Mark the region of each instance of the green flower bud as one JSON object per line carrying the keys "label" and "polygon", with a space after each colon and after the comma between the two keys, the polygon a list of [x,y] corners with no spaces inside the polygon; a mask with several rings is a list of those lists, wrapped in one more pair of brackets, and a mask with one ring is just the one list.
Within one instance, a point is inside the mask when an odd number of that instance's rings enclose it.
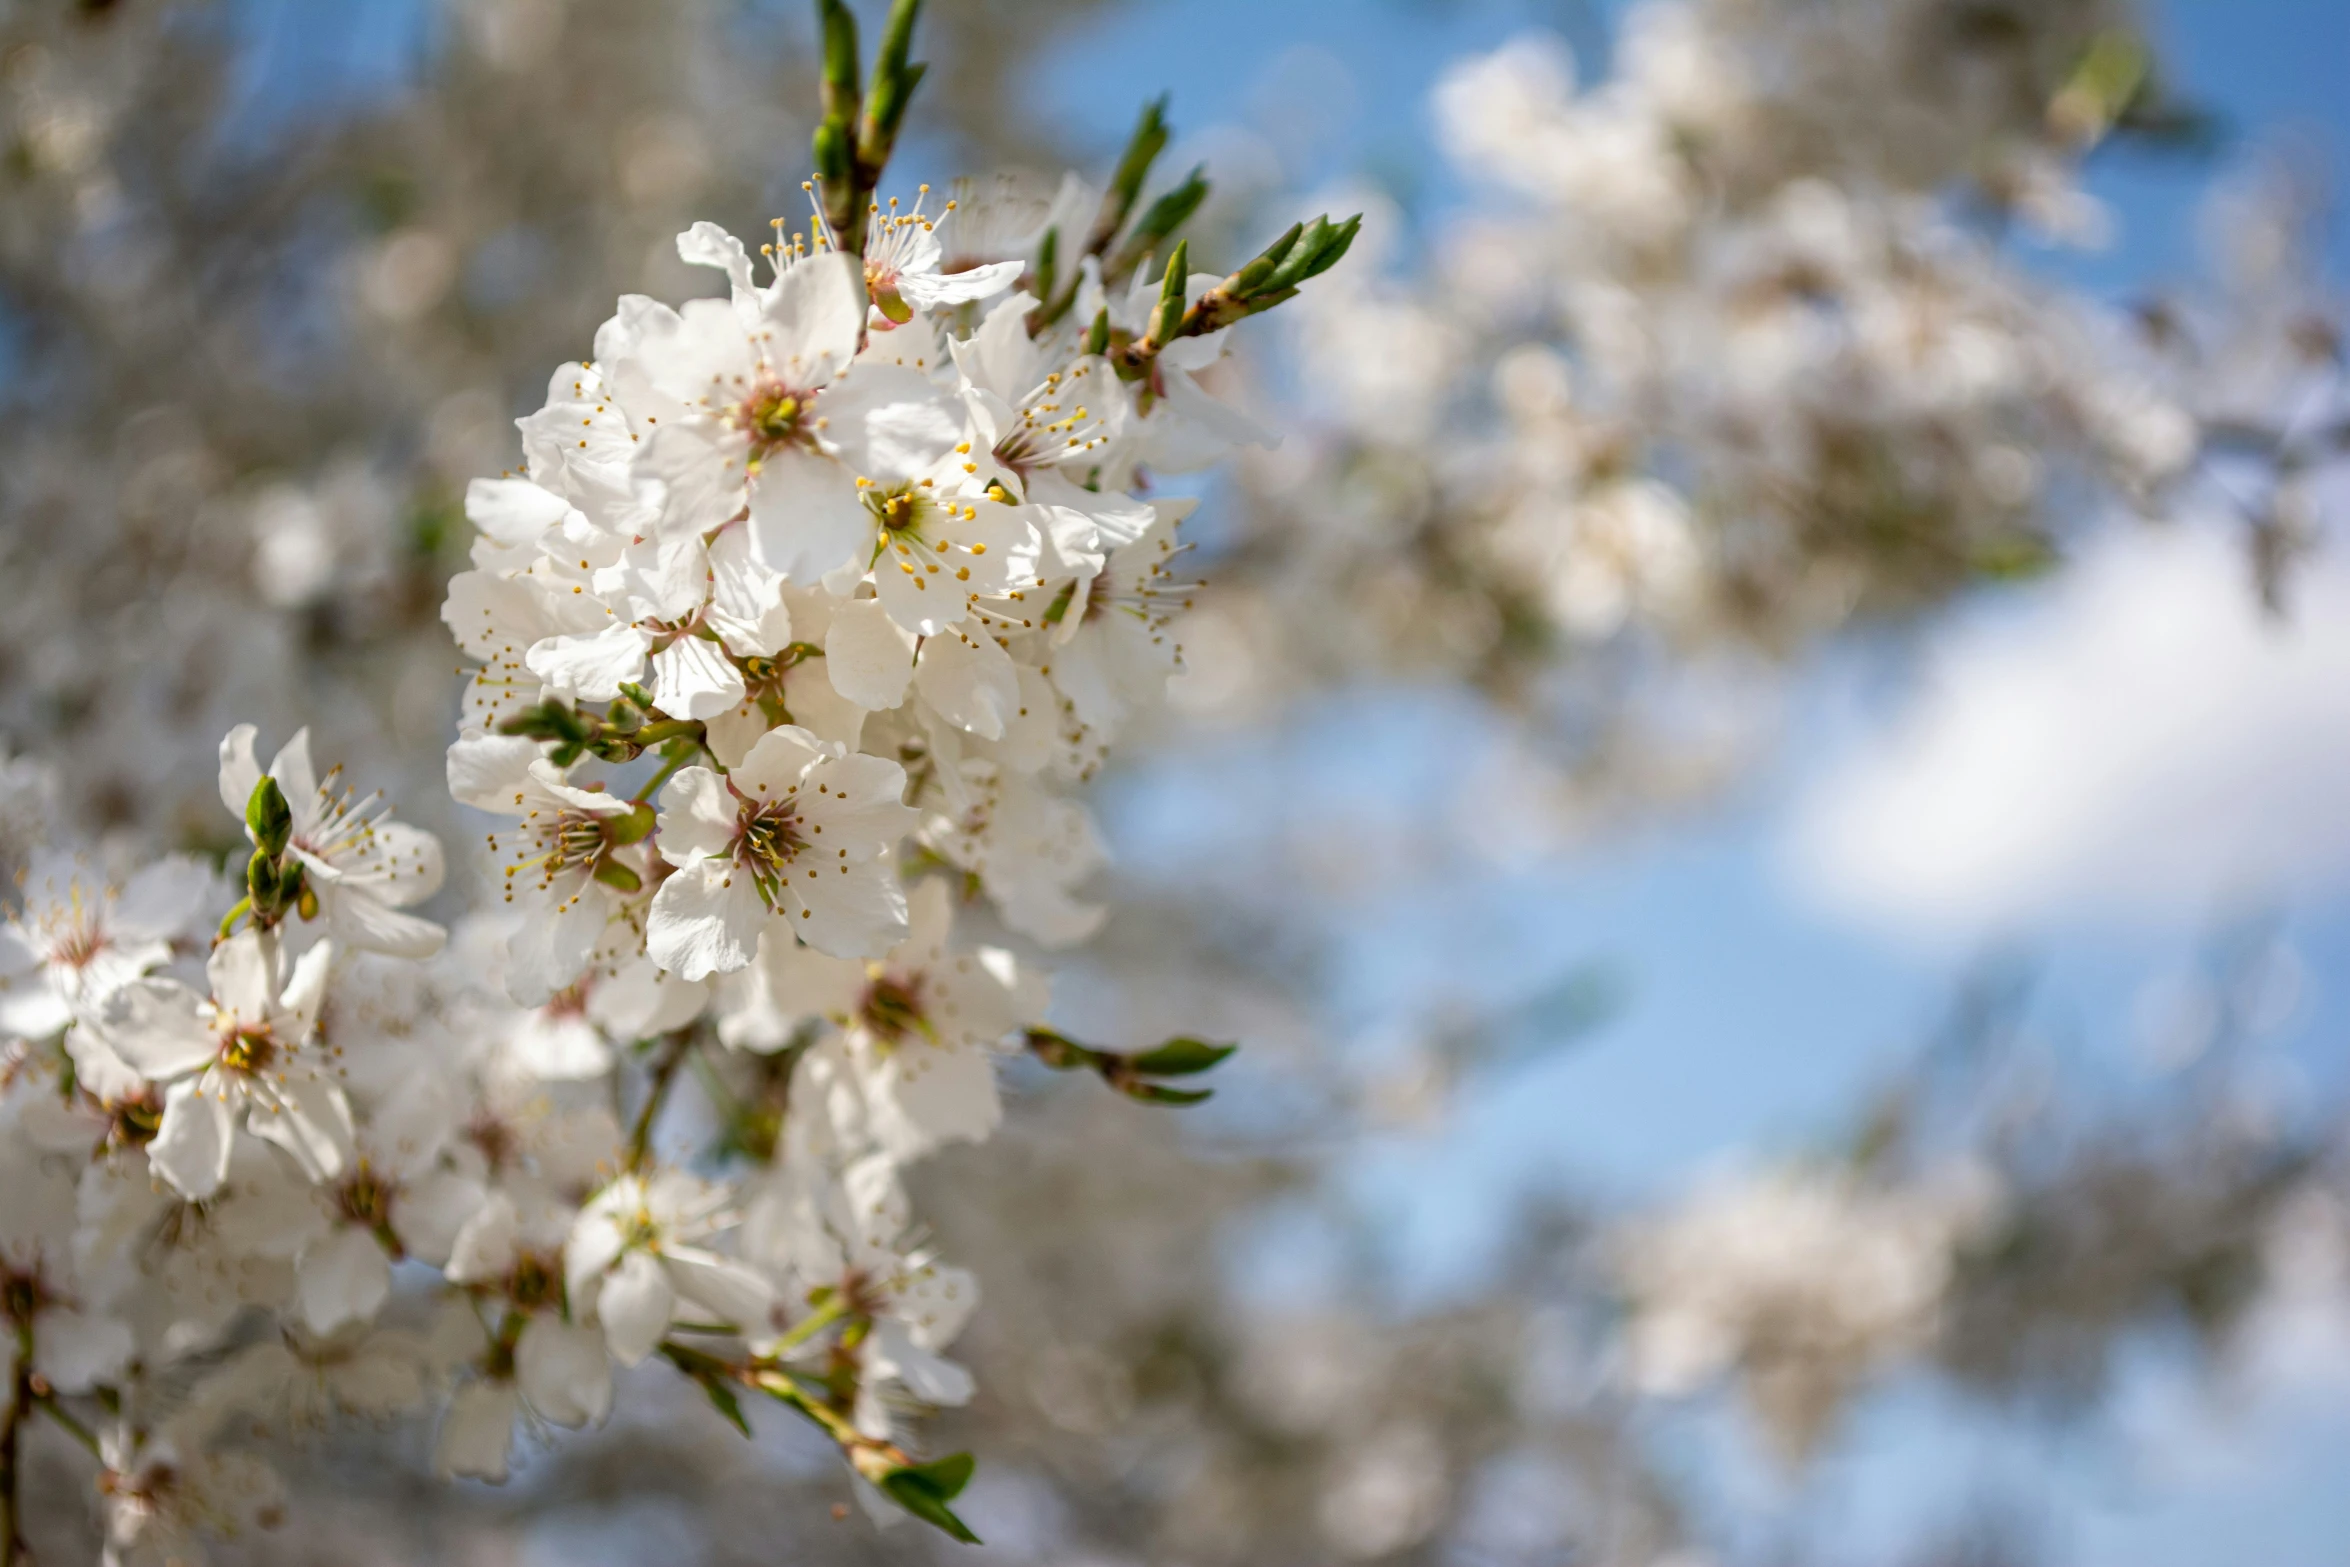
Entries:
{"label": "green flower bud", "polygon": [[285,853],[290,837],[292,822],[290,808],[276,780],[264,775],[249,796],[245,816],[248,833],[255,845],[273,861]]}

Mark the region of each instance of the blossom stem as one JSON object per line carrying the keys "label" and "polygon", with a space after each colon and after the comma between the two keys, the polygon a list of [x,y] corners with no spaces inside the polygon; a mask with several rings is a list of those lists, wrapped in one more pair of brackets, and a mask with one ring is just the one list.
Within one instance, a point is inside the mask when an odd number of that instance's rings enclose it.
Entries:
{"label": "blossom stem", "polygon": [[641,804],[654,798],[665,784],[701,750],[698,740],[694,745],[676,748],[673,754],[667,755],[662,766],[631,798]]}
{"label": "blossom stem", "polygon": [[653,1131],[663,1104],[691,1048],[693,1033],[689,1027],[670,1035],[660,1057],[654,1065],[646,1097],[631,1130],[625,1156],[625,1168],[632,1172],[641,1169],[649,1154]]}
{"label": "blossom stem", "polygon": [[802,1320],[775,1342],[769,1357],[782,1355],[811,1339],[849,1314],[849,1304],[845,1295],[836,1293],[830,1300]]}
{"label": "blossom stem", "polygon": [[65,1410],[54,1394],[37,1399],[38,1407],[94,1457],[102,1457],[99,1438],[91,1428]]}
{"label": "blossom stem", "polygon": [[33,1332],[30,1321],[16,1324],[16,1356],[4,1426],[0,1426],[0,1567],[16,1567],[26,1556],[21,1530],[22,1515],[19,1500],[21,1429],[34,1397],[32,1388]]}

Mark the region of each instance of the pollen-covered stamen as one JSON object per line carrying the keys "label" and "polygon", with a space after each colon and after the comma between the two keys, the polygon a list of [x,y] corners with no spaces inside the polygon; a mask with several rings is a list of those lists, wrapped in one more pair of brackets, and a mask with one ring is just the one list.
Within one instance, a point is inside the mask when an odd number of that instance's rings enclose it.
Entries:
{"label": "pollen-covered stamen", "polygon": [[[586,878],[595,876],[603,868],[615,839],[615,825],[629,820],[623,816],[608,816],[575,809],[550,809],[542,806],[528,812],[519,823],[513,861],[503,869],[506,897],[511,902],[526,872],[534,875],[537,890],[546,891],[565,878],[580,878],[583,886],[573,889],[564,907],[581,895]],[[487,841],[494,854],[499,849],[498,836],[492,833]]]}
{"label": "pollen-covered stamen", "polygon": [[335,1191],[335,1200],[344,1217],[354,1224],[373,1229],[388,1223],[393,1199],[392,1187],[362,1160],[354,1172]]}
{"label": "pollen-covered stamen", "polygon": [[763,898],[772,906],[778,902],[784,882],[801,851],[808,846],[809,838],[793,804],[788,800],[782,804],[760,806],[742,818],[735,847],[736,860],[750,875]]}
{"label": "pollen-covered stamen", "polygon": [[47,964],[70,969],[82,969],[99,959],[113,944],[106,920],[106,905],[112,901],[110,894],[95,900],[87,898],[83,885],[77,880],[68,885],[64,902],[41,909],[36,922],[39,944]]}
{"label": "pollen-covered stamen", "polygon": [[[868,296],[875,308],[893,325],[902,325],[912,320],[914,312],[898,288],[916,236],[930,234],[936,222],[921,211],[930,187],[922,185],[911,212],[899,213],[897,198],[890,198],[886,212],[878,204],[869,209],[864,271]],[[950,200],[946,211],[952,211],[955,204]]]}
{"label": "pollen-covered stamen", "polygon": [[[296,830],[289,839],[295,848],[324,862],[348,861],[378,847],[377,823],[390,811],[382,790],[361,798],[348,788],[337,789],[341,768],[331,769],[317,790],[315,812],[306,828]],[[387,868],[396,876],[398,867],[387,860]]]}
{"label": "pollen-covered stamen", "polygon": [[527,1251],[521,1253],[505,1282],[505,1293],[515,1308],[527,1312],[552,1304],[560,1298],[561,1274],[558,1260]]}
{"label": "pollen-covered stamen", "polygon": [[821,423],[812,413],[816,394],[770,379],[761,381],[747,396],[725,409],[721,417],[726,424],[748,437],[753,462],[776,450],[787,446],[812,444],[814,433]]}
{"label": "pollen-covered stamen", "polygon": [[920,976],[903,976],[875,968],[860,1000],[857,1018],[876,1038],[894,1045],[916,1032],[929,1039],[933,1033],[924,1008]]}
{"label": "pollen-covered stamen", "polygon": [[932,578],[949,578],[957,582],[970,581],[969,559],[957,560],[955,556],[975,557],[985,551],[985,544],[963,545],[944,536],[948,528],[977,518],[976,504],[937,495],[932,480],[883,487],[861,478],[859,484],[865,505],[877,523],[871,565],[876,572],[894,570],[926,591]]}
{"label": "pollen-covered stamen", "polygon": [[1093,385],[1099,373],[1090,362],[1067,372],[1053,371],[1020,402],[1016,423],[998,438],[992,456],[1026,482],[1035,469],[1075,461],[1109,443],[1103,418],[1094,410],[1115,406],[1113,389]]}
{"label": "pollen-covered stamen", "polygon": [[218,1060],[221,1067],[234,1072],[256,1075],[268,1072],[281,1055],[281,1044],[267,1027],[240,1025],[223,1034]]}
{"label": "pollen-covered stamen", "polygon": [[1112,613],[1123,613],[1146,622],[1154,629],[1162,629],[1176,614],[1193,606],[1193,595],[1203,586],[1200,582],[1179,580],[1168,572],[1164,563],[1154,563],[1149,572],[1137,581],[1124,585],[1105,579],[1095,581],[1081,620],[1085,623],[1093,623]]}

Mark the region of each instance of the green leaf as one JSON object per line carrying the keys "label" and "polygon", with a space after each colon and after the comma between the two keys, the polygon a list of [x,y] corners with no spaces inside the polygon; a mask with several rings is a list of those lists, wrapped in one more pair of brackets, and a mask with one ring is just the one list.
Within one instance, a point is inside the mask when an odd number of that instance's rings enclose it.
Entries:
{"label": "green leaf", "polygon": [[1170,258],[1162,280],[1161,297],[1151,335],[1161,347],[1174,341],[1180,331],[1185,309],[1188,275],[1188,241],[1180,241]]}
{"label": "green leaf", "polygon": [[1138,264],[1197,211],[1210,191],[1203,165],[1194,167],[1182,182],[1156,199],[1144,213],[1105,270],[1105,280],[1113,285],[1129,277]]}
{"label": "green leaf", "polygon": [[1108,246],[1123,225],[1157,156],[1162,152],[1171,135],[1164,116],[1169,100],[1165,95],[1145,105],[1133,133],[1110,182],[1103,209],[1089,243],[1089,250],[1095,254]]}
{"label": "green leaf", "polygon": [[732,1387],[713,1377],[698,1379],[712,1405],[748,1440],[753,1434],[739,1400]]}
{"label": "green leaf", "polygon": [[1132,1057],[1129,1063],[1134,1070],[1149,1076],[1176,1076],[1198,1074],[1214,1068],[1237,1051],[1239,1045],[1210,1042],[1188,1037],[1178,1037],[1169,1040],[1151,1050]]}
{"label": "green leaf", "polygon": [[1257,292],[1279,267],[1303,234],[1304,224],[1294,224],[1255,258],[1229,279],[1227,286],[1230,292],[1245,298]]}
{"label": "green leaf", "polygon": [[1058,281],[1058,256],[1059,230],[1057,225],[1046,229],[1039,243],[1034,266],[1034,288],[1037,298],[1048,305],[1052,302]]}
{"label": "green leaf", "polygon": [[972,1544],[983,1543],[947,1506],[966,1486],[976,1466],[970,1454],[963,1452],[922,1465],[902,1468],[885,1475],[878,1484],[884,1493],[906,1510],[960,1542]]}
{"label": "green leaf", "polygon": [[1187,1106],[1199,1104],[1213,1097],[1213,1091],[1208,1089],[1192,1090],[1179,1089],[1163,1084],[1128,1080],[1117,1084],[1121,1092],[1139,1101],[1174,1106]]}

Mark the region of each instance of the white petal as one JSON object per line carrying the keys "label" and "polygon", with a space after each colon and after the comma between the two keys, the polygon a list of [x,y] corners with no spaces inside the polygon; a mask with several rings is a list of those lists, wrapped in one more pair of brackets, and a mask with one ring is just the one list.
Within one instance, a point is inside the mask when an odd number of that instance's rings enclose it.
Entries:
{"label": "white petal", "polygon": [[767,1327],[769,1314],[776,1301],[775,1290],[763,1276],[744,1263],[713,1254],[679,1249],[667,1253],[663,1259],[673,1287],[682,1298],[708,1313],[713,1320],[754,1333]]}
{"label": "white petal", "polygon": [[344,1225],[324,1241],[304,1250],[297,1271],[297,1296],[304,1322],[314,1333],[329,1334],[346,1323],[371,1321],[388,1297],[391,1281],[389,1262],[376,1238],[366,1230]]}
{"label": "white petal", "polygon": [[322,1077],[296,1071],[277,1087],[275,1105],[255,1102],[246,1122],[249,1132],[288,1153],[314,1182],[332,1180],[348,1167],[354,1148],[353,1122],[349,1104],[340,1087]]}
{"label": "white petal", "polygon": [[451,1246],[449,1259],[444,1271],[451,1281],[462,1284],[488,1284],[499,1280],[514,1265],[520,1238],[519,1218],[512,1199],[503,1193],[493,1193],[461,1228]]}
{"label": "white petal", "polygon": [[766,306],[769,364],[787,385],[813,392],[832,380],[856,353],[866,319],[866,297],[862,273],[853,258],[836,252],[822,252],[791,265],[775,283]]}
{"label": "white petal", "polygon": [[724,780],[709,768],[691,765],[677,772],[662,789],[657,820],[659,852],[673,864],[682,865],[696,858],[723,856],[730,853],[737,830],[739,809]]}
{"label": "white petal", "polygon": [[479,531],[508,546],[523,547],[536,545],[549,529],[559,526],[572,508],[567,500],[529,480],[476,478],[469,482],[465,499],[466,517]]}
{"label": "white petal", "polygon": [[743,242],[717,224],[704,219],[676,237],[677,254],[686,264],[715,268],[726,273],[736,294],[749,294],[755,289],[752,267]]}
{"label": "white petal", "polygon": [[244,821],[251,794],[261,781],[262,773],[255,756],[256,728],[250,724],[241,724],[232,728],[222,741],[219,750],[219,788],[222,799],[240,823]]}
{"label": "white petal", "polygon": [[315,769],[311,756],[308,729],[298,729],[271,762],[270,774],[278,783],[293,812],[297,831],[317,816],[320,798]]}
{"label": "white petal", "polygon": [[826,672],[835,691],[858,706],[871,711],[887,711],[901,705],[914,671],[915,637],[898,626],[877,599],[857,599],[837,606],[824,640]]}
{"label": "white petal", "polygon": [[677,1297],[665,1269],[652,1253],[640,1250],[627,1254],[605,1278],[595,1307],[615,1359],[627,1367],[641,1363],[656,1347],[671,1320]]}
{"label": "white petal", "polygon": [[719,644],[691,635],[683,636],[653,655],[654,696],[663,712],[706,720],[744,701],[745,687],[741,673],[724,655]]}
{"label": "white petal", "polygon": [[449,1264],[459,1238],[464,1235],[488,1199],[481,1183],[453,1171],[443,1170],[425,1173],[402,1188],[392,1210],[391,1225],[404,1248],[416,1259],[435,1266]]}
{"label": "white petal", "polygon": [[693,861],[665,879],[654,898],[646,933],[648,954],[656,964],[690,982],[749,965],[761,930],[771,916],[750,876],[727,860],[711,858]]}
{"label": "white petal", "polygon": [[551,1423],[573,1428],[602,1422],[610,1408],[612,1394],[610,1360],[604,1335],[589,1327],[566,1323],[551,1314],[535,1314],[516,1343],[516,1377],[532,1408]]}
{"label": "white petal", "polygon": [[861,498],[850,470],[826,455],[787,448],[766,456],[750,495],[750,537],[753,559],[795,583],[811,586],[839,567],[863,564],[871,549],[877,523]]}
{"label": "white petal", "polygon": [[94,1384],[113,1379],[129,1361],[136,1347],[129,1325],[111,1317],[88,1315],[80,1311],[53,1307],[42,1311],[36,1319],[33,1367],[62,1394],[81,1394],[90,1391]]}
{"label": "white petal", "polygon": [[809,879],[791,880],[788,902],[791,929],[816,950],[843,958],[878,958],[904,936],[906,916],[905,893],[893,863],[887,857],[839,866]]}
{"label": "white petal", "polygon": [[329,927],[335,937],[353,947],[411,961],[421,961],[438,953],[446,939],[446,930],[430,921],[394,910],[367,891],[350,887],[337,888],[326,898]]}
{"label": "white petal", "polygon": [[233,1109],[218,1098],[197,1092],[197,1079],[175,1083],[166,1093],[165,1107],[158,1133],[147,1147],[151,1168],[184,1197],[197,1201],[212,1197],[220,1188],[228,1172],[233,1132]]}
{"label": "white petal", "polygon": [[516,815],[523,807],[531,776],[531,765],[543,755],[539,742],[523,736],[481,735],[463,737],[450,746],[446,760],[447,783],[453,797],[463,804],[501,814]]}
{"label": "white petal", "polygon": [[597,633],[548,637],[531,646],[524,660],[528,668],[556,692],[575,700],[598,702],[617,699],[621,683],[640,680],[650,643],[648,635],[630,624],[617,621]]}
{"label": "white petal", "polygon": [[814,767],[831,764],[840,753],[799,726],[787,725],[773,729],[759,739],[732,774],[733,786],[762,804],[778,801],[803,781]]}
{"label": "white petal", "polygon": [[982,629],[970,625],[952,626],[924,642],[914,683],[926,701],[942,716],[962,730],[990,740],[1001,739],[1020,706],[1020,683],[1008,654]]}
{"label": "white petal", "polygon": [[509,1451],[520,1398],[514,1383],[484,1379],[470,1382],[458,1388],[443,1419],[435,1454],[435,1464],[441,1474],[503,1482],[509,1474]]}
{"label": "white petal", "polygon": [[985,299],[1010,286],[1027,269],[1024,262],[1008,261],[985,264],[952,274],[909,274],[901,277],[899,286],[902,296],[918,310]]}
{"label": "white petal", "polygon": [[[110,999],[102,1020],[89,1025],[108,1052],[149,1080],[162,1081],[196,1071],[216,1057],[221,1042],[202,1017],[200,999],[185,986],[169,979],[148,979],[123,988]],[[71,1050],[83,1029],[77,1029],[68,1041]]]}

